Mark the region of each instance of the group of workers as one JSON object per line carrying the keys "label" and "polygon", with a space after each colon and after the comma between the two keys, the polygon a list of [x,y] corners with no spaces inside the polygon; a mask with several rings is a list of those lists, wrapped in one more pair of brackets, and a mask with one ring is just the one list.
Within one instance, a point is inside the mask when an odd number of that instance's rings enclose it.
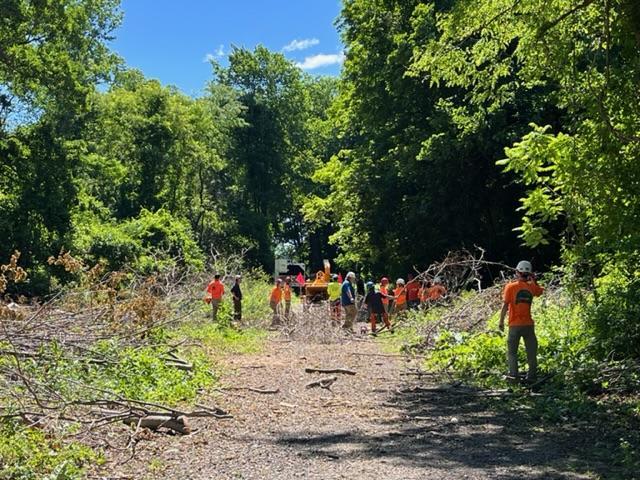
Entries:
{"label": "group of workers", "polygon": [[378,322],[382,322],[391,330],[390,316],[401,314],[408,309],[416,309],[423,305],[427,305],[444,297],[447,292],[439,277],[435,277],[432,281],[419,281],[409,274],[407,283],[403,278],[398,278],[394,289],[387,277],[383,277],[377,286],[373,281],[368,281],[365,285],[362,280],[356,282],[356,274],[350,271],[340,285],[338,275],[332,275],[327,290],[330,308],[331,318],[335,323],[340,323],[342,316],[342,308],[345,313],[345,319],[342,327],[348,331],[352,331],[354,322],[358,311],[362,306],[366,307],[372,334],[376,335]]}
{"label": "group of workers", "polygon": [[[341,327],[352,333],[358,310],[362,306],[366,307],[372,334],[376,335],[378,322],[383,322],[388,330],[393,331],[389,316],[402,314],[406,309],[416,309],[438,301],[447,295],[447,290],[438,276],[429,281],[419,281],[410,274],[406,283],[403,278],[398,278],[393,289],[387,277],[383,277],[377,286],[372,280],[364,284],[363,280],[357,281],[355,272],[349,272],[341,284],[338,275],[332,275],[327,287],[330,317],[335,324],[339,324],[344,310],[344,322]],[[516,278],[505,286],[503,293],[503,305],[500,316],[499,325],[500,331],[504,331],[505,319],[508,314],[507,358],[510,380],[519,381],[517,354],[521,337],[524,341],[528,366],[526,381],[535,382],[537,371],[537,354],[538,344],[531,312],[532,298],[542,295],[544,290],[538,284],[530,262],[521,260],[516,267]],[[278,277],[268,299],[273,313],[272,325],[277,326],[282,320],[281,308],[284,300],[284,319],[290,319],[292,292],[291,278],[287,277],[284,281]],[[217,315],[225,290],[218,274],[207,286],[205,301],[211,304],[213,321],[217,321]],[[237,275],[231,290],[234,308],[234,320],[239,322],[242,317],[242,305],[241,276]]]}

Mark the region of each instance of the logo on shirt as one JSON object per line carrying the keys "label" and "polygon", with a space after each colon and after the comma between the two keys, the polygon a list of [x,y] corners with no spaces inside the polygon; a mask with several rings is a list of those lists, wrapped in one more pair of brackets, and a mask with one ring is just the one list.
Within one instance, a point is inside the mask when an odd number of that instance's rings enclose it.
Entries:
{"label": "logo on shirt", "polygon": [[515,302],[516,305],[521,303],[525,303],[530,305],[532,304],[533,296],[531,292],[529,290],[523,289],[524,290],[519,290],[516,295]]}

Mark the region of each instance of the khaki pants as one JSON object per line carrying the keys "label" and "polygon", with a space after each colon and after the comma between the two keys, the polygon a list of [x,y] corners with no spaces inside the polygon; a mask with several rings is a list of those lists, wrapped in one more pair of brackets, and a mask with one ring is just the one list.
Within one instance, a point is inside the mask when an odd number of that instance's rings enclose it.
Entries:
{"label": "khaki pants", "polygon": [[531,380],[535,379],[537,372],[537,352],[538,344],[533,324],[526,326],[510,326],[507,339],[507,357],[509,368],[509,375],[518,378],[518,363],[517,354],[521,337],[523,338],[525,346],[529,371],[526,377]]}
{"label": "khaki pants", "polygon": [[211,300],[212,312],[212,318],[213,322],[217,322],[217,317],[218,311],[221,301],[220,299],[213,299]]}
{"label": "khaki pants", "polygon": [[350,330],[352,330],[354,321],[356,317],[356,312],[357,314],[356,308],[354,304],[350,304],[352,305],[346,305],[344,306],[345,312],[345,321],[343,325],[343,328]]}
{"label": "khaki pants", "polygon": [[280,302],[270,301],[270,306],[273,312],[272,323],[272,325],[276,325],[280,324]]}
{"label": "khaki pants", "polygon": [[291,300],[285,300],[285,310],[284,315],[286,319],[290,319],[291,304]]}
{"label": "khaki pants", "polygon": [[242,311],[241,300],[239,299],[235,299],[234,297],[233,301],[234,309],[234,321],[239,322],[241,321],[242,317]]}

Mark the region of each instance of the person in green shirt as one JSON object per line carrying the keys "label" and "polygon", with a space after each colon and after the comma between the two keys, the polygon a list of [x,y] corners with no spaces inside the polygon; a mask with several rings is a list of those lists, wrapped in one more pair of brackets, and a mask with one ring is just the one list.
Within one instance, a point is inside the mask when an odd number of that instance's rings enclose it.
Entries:
{"label": "person in green shirt", "polygon": [[341,317],[341,286],[338,282],[338,276],[335,274],[333,274],[329,283],[328,282],[327,291],[329,300],[331,319],[334,323],[339,324]]}

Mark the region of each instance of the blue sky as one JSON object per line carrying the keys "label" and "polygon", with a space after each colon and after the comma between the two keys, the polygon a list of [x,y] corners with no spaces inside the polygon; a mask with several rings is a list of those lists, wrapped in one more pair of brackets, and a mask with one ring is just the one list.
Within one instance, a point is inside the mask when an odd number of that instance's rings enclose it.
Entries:
{"label": "blue sky", "polygon": [[158,79],[164,84],[173,84],[189,95],[197,95],[211,77],[211,67],[206,58],[216,58],[224,64],[232,45],[251,48],[260,43],[272,50],[282,52],[311,74],[338,75],[343,60],[342,47],[334,22],[340,11],[340,0],[181,0],[122,0],[121,7],[124,17],[121,27],[113,33],[116,37],[111,46],[131,67],[139,69],[148,77]]}

